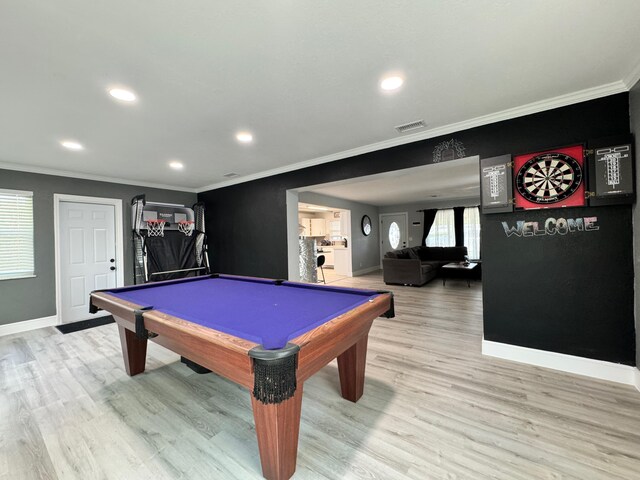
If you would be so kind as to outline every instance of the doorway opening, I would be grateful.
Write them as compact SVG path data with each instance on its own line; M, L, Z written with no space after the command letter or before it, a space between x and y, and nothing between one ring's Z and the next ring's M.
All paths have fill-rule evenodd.
M298 262L300 281L311 283L332 283L352 276L351 247L351 210L322 205L298 202L299 249Z
M381 273L382 267L381 257L390 250L421 246L424 238L424 211L451 209L457 207L476 207L480 201L479 156L472 156L464 158L321 184L305 186L287 191L287 238L289 279L299 279L299 237L298 202L322 206L326 205L350 210L352 227L350 242L352 246L352 276ZM366 233L362 224L365 220L378 219ZM401 212L402 217L392 218Z

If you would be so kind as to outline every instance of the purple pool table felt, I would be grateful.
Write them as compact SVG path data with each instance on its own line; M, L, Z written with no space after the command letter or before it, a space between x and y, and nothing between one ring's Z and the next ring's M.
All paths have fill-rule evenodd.
M376 297L378 292L366 290L343 289L338 287L324 287L286 282L278 286L271 280L226 278L222 277L216 278L206 277L182 281L143 285L139 287L126 287L105 292L144 307L148 307L179 318L260 344L266 349L283 348L287 342Z

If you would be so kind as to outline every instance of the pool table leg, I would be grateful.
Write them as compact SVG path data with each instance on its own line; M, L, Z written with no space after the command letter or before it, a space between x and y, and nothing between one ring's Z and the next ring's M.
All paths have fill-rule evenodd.
M147 340L146 338L142 340L137 338L135 333L127 329L122 326L118 325L121 344L126 371L129 376L133 376L145 371L145 366L147 347Z
M353 402L357 402L363 394L365 374L368 333L359 339L359 340L343 353L337 357L342 397Z
M257 400L251 394L251 398L263 474L267 480L287 480L292 476L296 468L297 451L301 412L302 392L302 384L299 383L294 396L279 404L264 404Z

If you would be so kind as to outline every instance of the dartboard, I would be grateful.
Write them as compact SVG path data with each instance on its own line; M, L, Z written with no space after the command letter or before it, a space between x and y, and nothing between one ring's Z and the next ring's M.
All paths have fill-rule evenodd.
M516 176L516 190L528 201L539 204L552 204L566 199L575 193L582 183L583 175L581 166L575 158L562 153L554 152L534 156L521 166Z

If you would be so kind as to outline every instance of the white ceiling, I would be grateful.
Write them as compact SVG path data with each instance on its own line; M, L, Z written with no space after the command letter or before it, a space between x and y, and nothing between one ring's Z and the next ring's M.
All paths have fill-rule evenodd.
M389 172L304 188L299 191L309 191L329 196L377 206L386 206L447 200L479 199L480 193L479 168L479 157L472 157Z
M488 0L408 1L380 0L338 1L281 0L233 2L158 0L152 2L64 0L49 1L1 1L0 7L0 167L47 172L68 172L79 177L122 179L131 183L158 184L196 190L230 183L222 175L233 171L241 175L234 183L269 173L296 168L557 106L628 90L640 76L640 0L540 0L534 1ZM108 86L127 85L140 96L134 106L114 102L105 94ZM382 95L377 84L387 72L399 72L407 79L401 91ZM393 126L424 118L427 129L412 135L398 135ZM240 146L233 136L240 128L253 131L255 143ZM61 149L59 139L76 139L87 147L82 153ZM177 157L186 165L182 172L171 171L166 164Z

